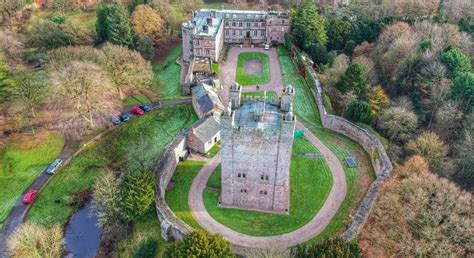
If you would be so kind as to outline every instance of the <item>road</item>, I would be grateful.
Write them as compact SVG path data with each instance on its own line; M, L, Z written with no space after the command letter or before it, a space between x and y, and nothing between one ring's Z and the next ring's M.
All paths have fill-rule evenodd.
M213 157L201 170L193 181L189 194L188 202L192 215L201 227L212 233L218 233L233 244L238 246L254 248L273 247L287 248L307 241L313 238L322 232L331 221L337 212L343 201L347 192L347 185L344 171L340 161L335 154L331 151L315 136L299 122L297 122L296 128L305 130L305 138L318 148L325 159L331 171L333 179L333 185L327 199L324 204L311 221L294 231L280 235L264 237L258 237L246 235L235 231L217 222L207 211L204 205L203 198L203 192L207 182L212 173L220 162L220 154Z
M42 189L46 186L47 182L53 177L43 171L23 193L18 199L15 205L7 218L4 222L3 230L0 234L0 256L1 258L10 256L6 244L7 240L11 235L21 224L24 220L31 206L22 203L22 198L23 194L32 189L38 189L40 194ZM73 155L77 155L80 150L76 151L70 144L66 143L58 157L63 160L63 166L67 165L73 156ZM162 107L171 106L193 102L191 98L182 98L164 102L155 102L151 103L152 109L158 109ZM127 113L132 120L135 116L127 110L122 110L123 113ZM105 133L109 133L118 126L112 126ZM96 141L99 137L94 139L90 141ZM41 125L35 128L45 127Z

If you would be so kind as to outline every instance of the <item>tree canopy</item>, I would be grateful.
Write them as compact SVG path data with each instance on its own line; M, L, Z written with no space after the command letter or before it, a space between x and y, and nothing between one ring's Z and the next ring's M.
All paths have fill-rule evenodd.
M199 230L185 236L182 240L173 242L172 244L167 246L164 253L164 258L192 257L200 258L215 257L234 257L231 247L230 243L222 238L222 236L215 234L210 234L201 230Z
M328 39L326 34L327 26L327 22L326 18L320 15L315 5L312 1L308 0L304 0L298 7L294 16L292 20L292 31L295 37L296 44L301 48L305 50L309 48L313 45L317 43L321 43L322 45L326 45Z

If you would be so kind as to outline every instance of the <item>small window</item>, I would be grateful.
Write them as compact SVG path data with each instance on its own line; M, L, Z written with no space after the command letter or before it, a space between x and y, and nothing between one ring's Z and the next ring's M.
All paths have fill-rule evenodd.
M267 191L264 191L264 195L267 195Z
M263 193L263 191L260 191L261 196Z
M232 26L236 26L236 23L234 22L232 22Z
M242 174L241 176L241 173L238 173L238 178L241 178Z
M243 178L246 178L246 174L244 172L242 175Z
M229 35L229 31L227 29L225 32L226 37L227 36Z
M264 178L264 175L261 175L261 180L265 179Z
M254 27L258 27L258 23L255 22L254 25Z
M229 22L225 22L225 26L229 26Z
M259 31L255 30L254 32L254 36L257 36L257 32Z
M247 24L247 27L250 27L251 26L249 21Z
M242 27L243 23L242 25L242 22L239 22L239 27Z
M242 30L239 30L239 34L241 37L242 33Z
M247 193L247 189L244 189L244 192Z
M269 176L267 174L265 177L265 180L269 181L267 180L269 180Z

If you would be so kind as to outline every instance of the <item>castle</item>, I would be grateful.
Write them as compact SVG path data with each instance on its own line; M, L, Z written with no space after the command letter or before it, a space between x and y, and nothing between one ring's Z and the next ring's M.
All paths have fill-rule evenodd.
M256 11L226 10L202 9L194 12L193 16L191 20L182 24L183 61L190 62L195 57L208 57L215 61L217 61L225 44L243 44L247 45L262 44L269 44L284 43L284 34L290 31L290 16L288 12Z
M241 86L235 83L230 88L230 106L225 109L221 117L221 189L220 204L224 207L233 207L283 213L289 213L290 197L290 189L289 182L291 154L294 136L296 119L292 111L293 100L295 92L292 86L286 86L279 102L270 102L263 99L243 99L241 95Z

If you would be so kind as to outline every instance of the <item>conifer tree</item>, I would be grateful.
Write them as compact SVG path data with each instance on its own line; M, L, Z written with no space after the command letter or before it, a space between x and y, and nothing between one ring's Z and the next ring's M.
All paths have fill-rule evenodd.
M110 7L108 12L107 19L107 35L108 41L114 44L128 46L129 48L133 48L133 32L129 15L127 11L124 7L117 3L113 3Z

